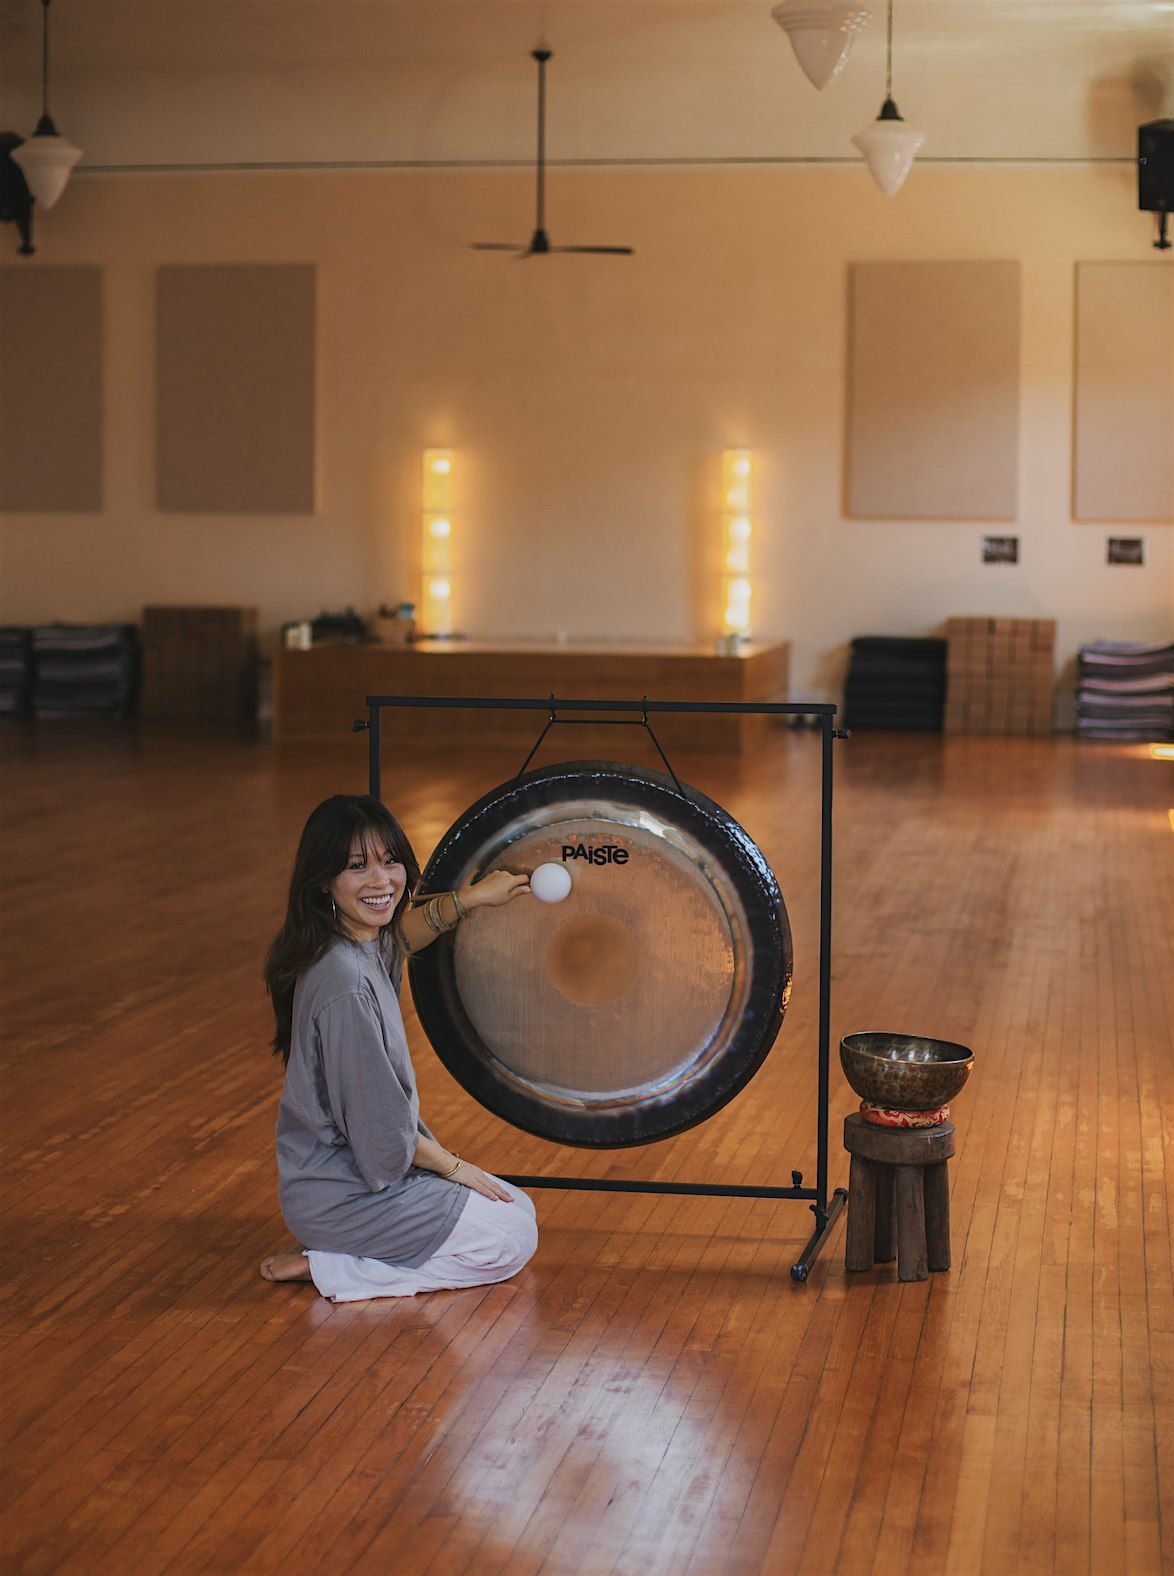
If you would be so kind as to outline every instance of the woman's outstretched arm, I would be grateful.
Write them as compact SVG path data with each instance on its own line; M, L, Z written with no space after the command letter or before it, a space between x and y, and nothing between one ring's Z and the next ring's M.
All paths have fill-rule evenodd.
M500 907L529 891L529 878L525 875L514 875L506 871L494 871L477 882L460 889L456 895L462 911L469 913L480 907ZM403 939L409 953L415 953L435 940L437 935L424 915L425 903L404 912L402 923ZM452 893L441 896L440 907L441 917L446 924L458 922L461 917Z

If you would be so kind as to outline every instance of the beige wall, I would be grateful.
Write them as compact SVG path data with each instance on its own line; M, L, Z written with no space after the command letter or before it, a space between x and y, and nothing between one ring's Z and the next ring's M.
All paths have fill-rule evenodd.
M1097 634L1146 640L1169 632L1172 581L1171 527L1128 528L1148 539L1144 569L1104 566L1106 526L1070 522L1073 271L1078 258L1153 258L1128 169L915 169L901 195L886 203L861 169L554 171L548 216L556 242L633 242L635 259L557 257L521 262L465 249L471 239L523 239L530 229L530 180L514 172L88 178L76 181L41 226L39 259L16 259L6 228L4 266L97 262L106 268L106 504L101 516L4 516L2 620L134 618L151 601L255 601L266 627L350 602L367 613L382 599L414 596L420 448L443 444L459 451L457 622L480 634L687 638L705 632L715 604L699 576L712 528L714 461L722 446L749 446L759 457L757 632L793 639L795 690L813 698L835 689L847 639L860 632L927 632L949 613L1056 615L1061 657ZM847 521L842 512L846 267L854 258L1017 258L1023 265L1020 502L1021 565L980 566L981 523ZM311 261L318 265L319 507L313 518L162 516L152 508L153 269L164 262Z

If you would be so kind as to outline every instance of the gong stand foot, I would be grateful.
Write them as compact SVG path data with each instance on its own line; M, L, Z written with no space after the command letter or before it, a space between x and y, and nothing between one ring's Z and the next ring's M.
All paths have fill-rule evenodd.
M848 1198L847 1188L836 1188L826 1211L820 1211L815 1205L816 1228L799 1259L791 1268L792 1281L805 1282L808 1278L811 1266L833 1230Z

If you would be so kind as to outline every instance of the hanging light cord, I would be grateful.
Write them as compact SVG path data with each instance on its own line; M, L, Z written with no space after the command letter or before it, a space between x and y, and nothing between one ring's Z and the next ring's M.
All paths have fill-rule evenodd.
M42 36L42 118L48 118L49 46L48 11L50 0L42 0L42 17L43 21Z
M893 0L888 0L887 11L886 56L886 100L890 100L892 96L892 48L893 26ZM44 3L48 5L48 0Z

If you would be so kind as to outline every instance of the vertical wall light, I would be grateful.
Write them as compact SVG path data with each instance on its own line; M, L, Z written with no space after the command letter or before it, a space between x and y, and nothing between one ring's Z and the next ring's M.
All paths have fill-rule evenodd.
M425 449L423 456L422 506L423 510L422 577L419 627L422 635L443 637L453 634L453 541L454 455L450 449Z
M748 637L750 630L752 590L752 544L753 530L752 497L753 462L750 451L742 449L723 450L721 468L722 636L733 644Z

